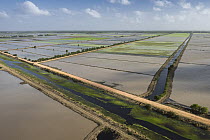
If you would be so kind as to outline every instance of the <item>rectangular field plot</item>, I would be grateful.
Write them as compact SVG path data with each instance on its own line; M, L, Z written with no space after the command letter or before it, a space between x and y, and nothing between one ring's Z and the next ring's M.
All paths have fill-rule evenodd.
M146 92L147 88L153 77L153 76L138 74L123 72L112 70L86 66L75 64L68 63L56 61L52 61L50 62L42 63L49 66L54 67L61 69L61 70L80 77L106 85L120 90L139 95L145 92Z
M179 66L177 70L176 71L173 84L173 89L170 98L178 102L189 106L193 104L197 104L210 108L210 102L209 104L210 98L210 66L206 66L190 64L179 64Z
M44 43L40 42L36 41L38 42L22 42L14 43L10 43L11 45L24 46L31 47L38 46L36 47L40 46L51 45L54 45L52 43L48 43L42 42Z
M186 105L198 104L210 108L210 91L210 61L209 63L210 57L210 52L209 50L210 46L209 39L210 35L208 34L194 34L185 51L182 57L181 62L179 65L177 70L176 70L174 79L173 84L173 90L170 98L176 101Z
M184 33L183 35L177 34L172 34L148 39L145 41L139 41L131 43L125 44L110 48L104 49L97 52L103 53L122 54L139 55L143 55L160 56L167 57L173 54L173 53L185 40L189 35ZM174 41L175 40L177 41Z
M109 45L105 45L95 44L87 44L83 43L79 43L77 44L70 44L71 46L84 47L96 47L107 46Z
M41 55L52 57L52 56L65 54L65 52L58 51L54 50L55 51L51 50L48 50L36 48L28 48L30 49L25 49L22 51L36 54Z
M20 45L6 44L0 44L0 47L6 48L8 48L4 50L18 49L29 47L26 45Z
M78 50L81 50L81 49L93 48L93 47L101 47L102 45L92 45L92 44L87 45L85 44L85 45L80 45L80 44L66 44L66 45L56 45L52 47L61 47L61 48L67 48L67 49L78 49ZM86 46L85 46L86 45Z
M110 39L106 39L106 41L119 41L124 42L125 40L125 42L129 41L133 41L143 39L147 37L148 36L133 36L129 37L115 37Z
M145 75L149 75L154 76L157 71L158 71L161 66L160 64L140 63L142 62L131 62L115 60L102 59L94 58L86 58L78 56L73 57L67 58L57 61L68 63L81 65L91 67L96 67L104 69L109 69L119 71L123 71L133 73L141 74Z
M44 41L36 41L36 43L43 43L56 44L61 44L72 43L79 42L75 40L46 40Z
M6 72L0 71L0 75L1 79L0 83L1 95L0 101L1 103L0 111L1 115L0 124L0 133L1 139L6 140L14 140L19 138L22 140L48 140L46 139L55 140L64 140L70 138L74 140L81 140L85 138L97 125L97 124L83 117L77 113L69 109L45 95L41 92L39 90L35 89L27 84L22 85L19 83L24 82ZM34 136L34 131L36 133Z
M167 59L168 58L160 57L149 57L145 56L129 55L124 55L116 54L100 53L88 53L80 55L80 57L86 57L83 59L88 58L96 58L100 59L115 60L121 61L132 62L151 63L149 64L163 64Z
M88 43L90 44L103 45L101 46L107 45L111 45L123 42L121 41L89 41L85 42L80 42L82 43L86 43L84 44Z
M190 42L188 47L187 47L183 56L181 60L182 63L188 63L199 64L210 65L210 44L209 40L210 38L210 34L194 34Z
M70 52L75 52L82 49L80 48L72 48L69 46L68 48L56 46L48 46L46 47L39 47L39 49L43 49L47 50L54 51L67 52L65 51Z
M18 57L22 58L31 59L32 60L36 60L40 58L47 58L47 56L35 54L22 51L18 50L11 50L13 51L8 51L9 53L14 55L15 53Z
M59 40L76 40L81 41L86 40L84 41L93 40L103 40L108 38L94 37L88 36L90 37L74 37L61 39Z

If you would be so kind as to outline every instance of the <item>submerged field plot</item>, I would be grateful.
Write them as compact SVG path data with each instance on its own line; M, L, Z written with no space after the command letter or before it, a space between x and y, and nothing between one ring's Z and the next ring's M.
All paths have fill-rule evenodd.
M188 105L189 106L193 104L197 104L210 108L210 93L209 95L210 87L210 55L210 45L209 41L210 37L210 34L194 34L187 48L175 73L175 74L172 93L170 98L182 104Z
M190 34L184 33L173 33L175 34L166 35L145 40L142 41L138 41L108 48L92 53L89 53L72 57L46 62L42 64L46 65L61 69L61 70L80 77L106 85L124 91L134 94L139 95L147 91L148 86L156 73L165 62L172 53L182 44L189 35Z
M1 104L0 111L1 115L0 124L0 135L1 139L10 140L15 139L28 140L26 139L35 140L44 140L49 139L54 140L63 139L70 139L80 140L86 137L97 125L93 122L87 119L72 111L51 99L39 91L26 84L19 84L23 81L15 77L4 71L0 71L0 75L1 79L0 86L1 91L0 94L1 98L0 99Z

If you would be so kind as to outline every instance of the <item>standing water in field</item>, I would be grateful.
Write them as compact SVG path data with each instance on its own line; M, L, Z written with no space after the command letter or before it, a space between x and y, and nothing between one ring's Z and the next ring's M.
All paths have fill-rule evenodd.
M4 71L0 71L0 91L1 89L0 96L0 138L3 140L14 140L18 139L25 140L48 140L46 139L54 140L63 139L61 140L69 139L80 140L86 137L97 125L69 109L48 97L39 91L26 84L20 84L21 80L15 77Z

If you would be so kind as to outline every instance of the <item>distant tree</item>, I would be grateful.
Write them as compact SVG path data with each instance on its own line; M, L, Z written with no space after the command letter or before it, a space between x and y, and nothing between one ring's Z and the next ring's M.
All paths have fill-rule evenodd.
M36 48L36 46L32 47L35 48Z
M66 50L66 53L68 53L68 50Z

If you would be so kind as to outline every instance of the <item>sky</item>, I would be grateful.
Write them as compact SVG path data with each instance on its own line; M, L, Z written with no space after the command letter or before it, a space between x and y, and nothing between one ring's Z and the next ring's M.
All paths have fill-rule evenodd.
M0 0L0 31L23 31L56 30L149 30L147 31L156 30L183 30L210 31L210 0L32 0L28 1L22 0Z

